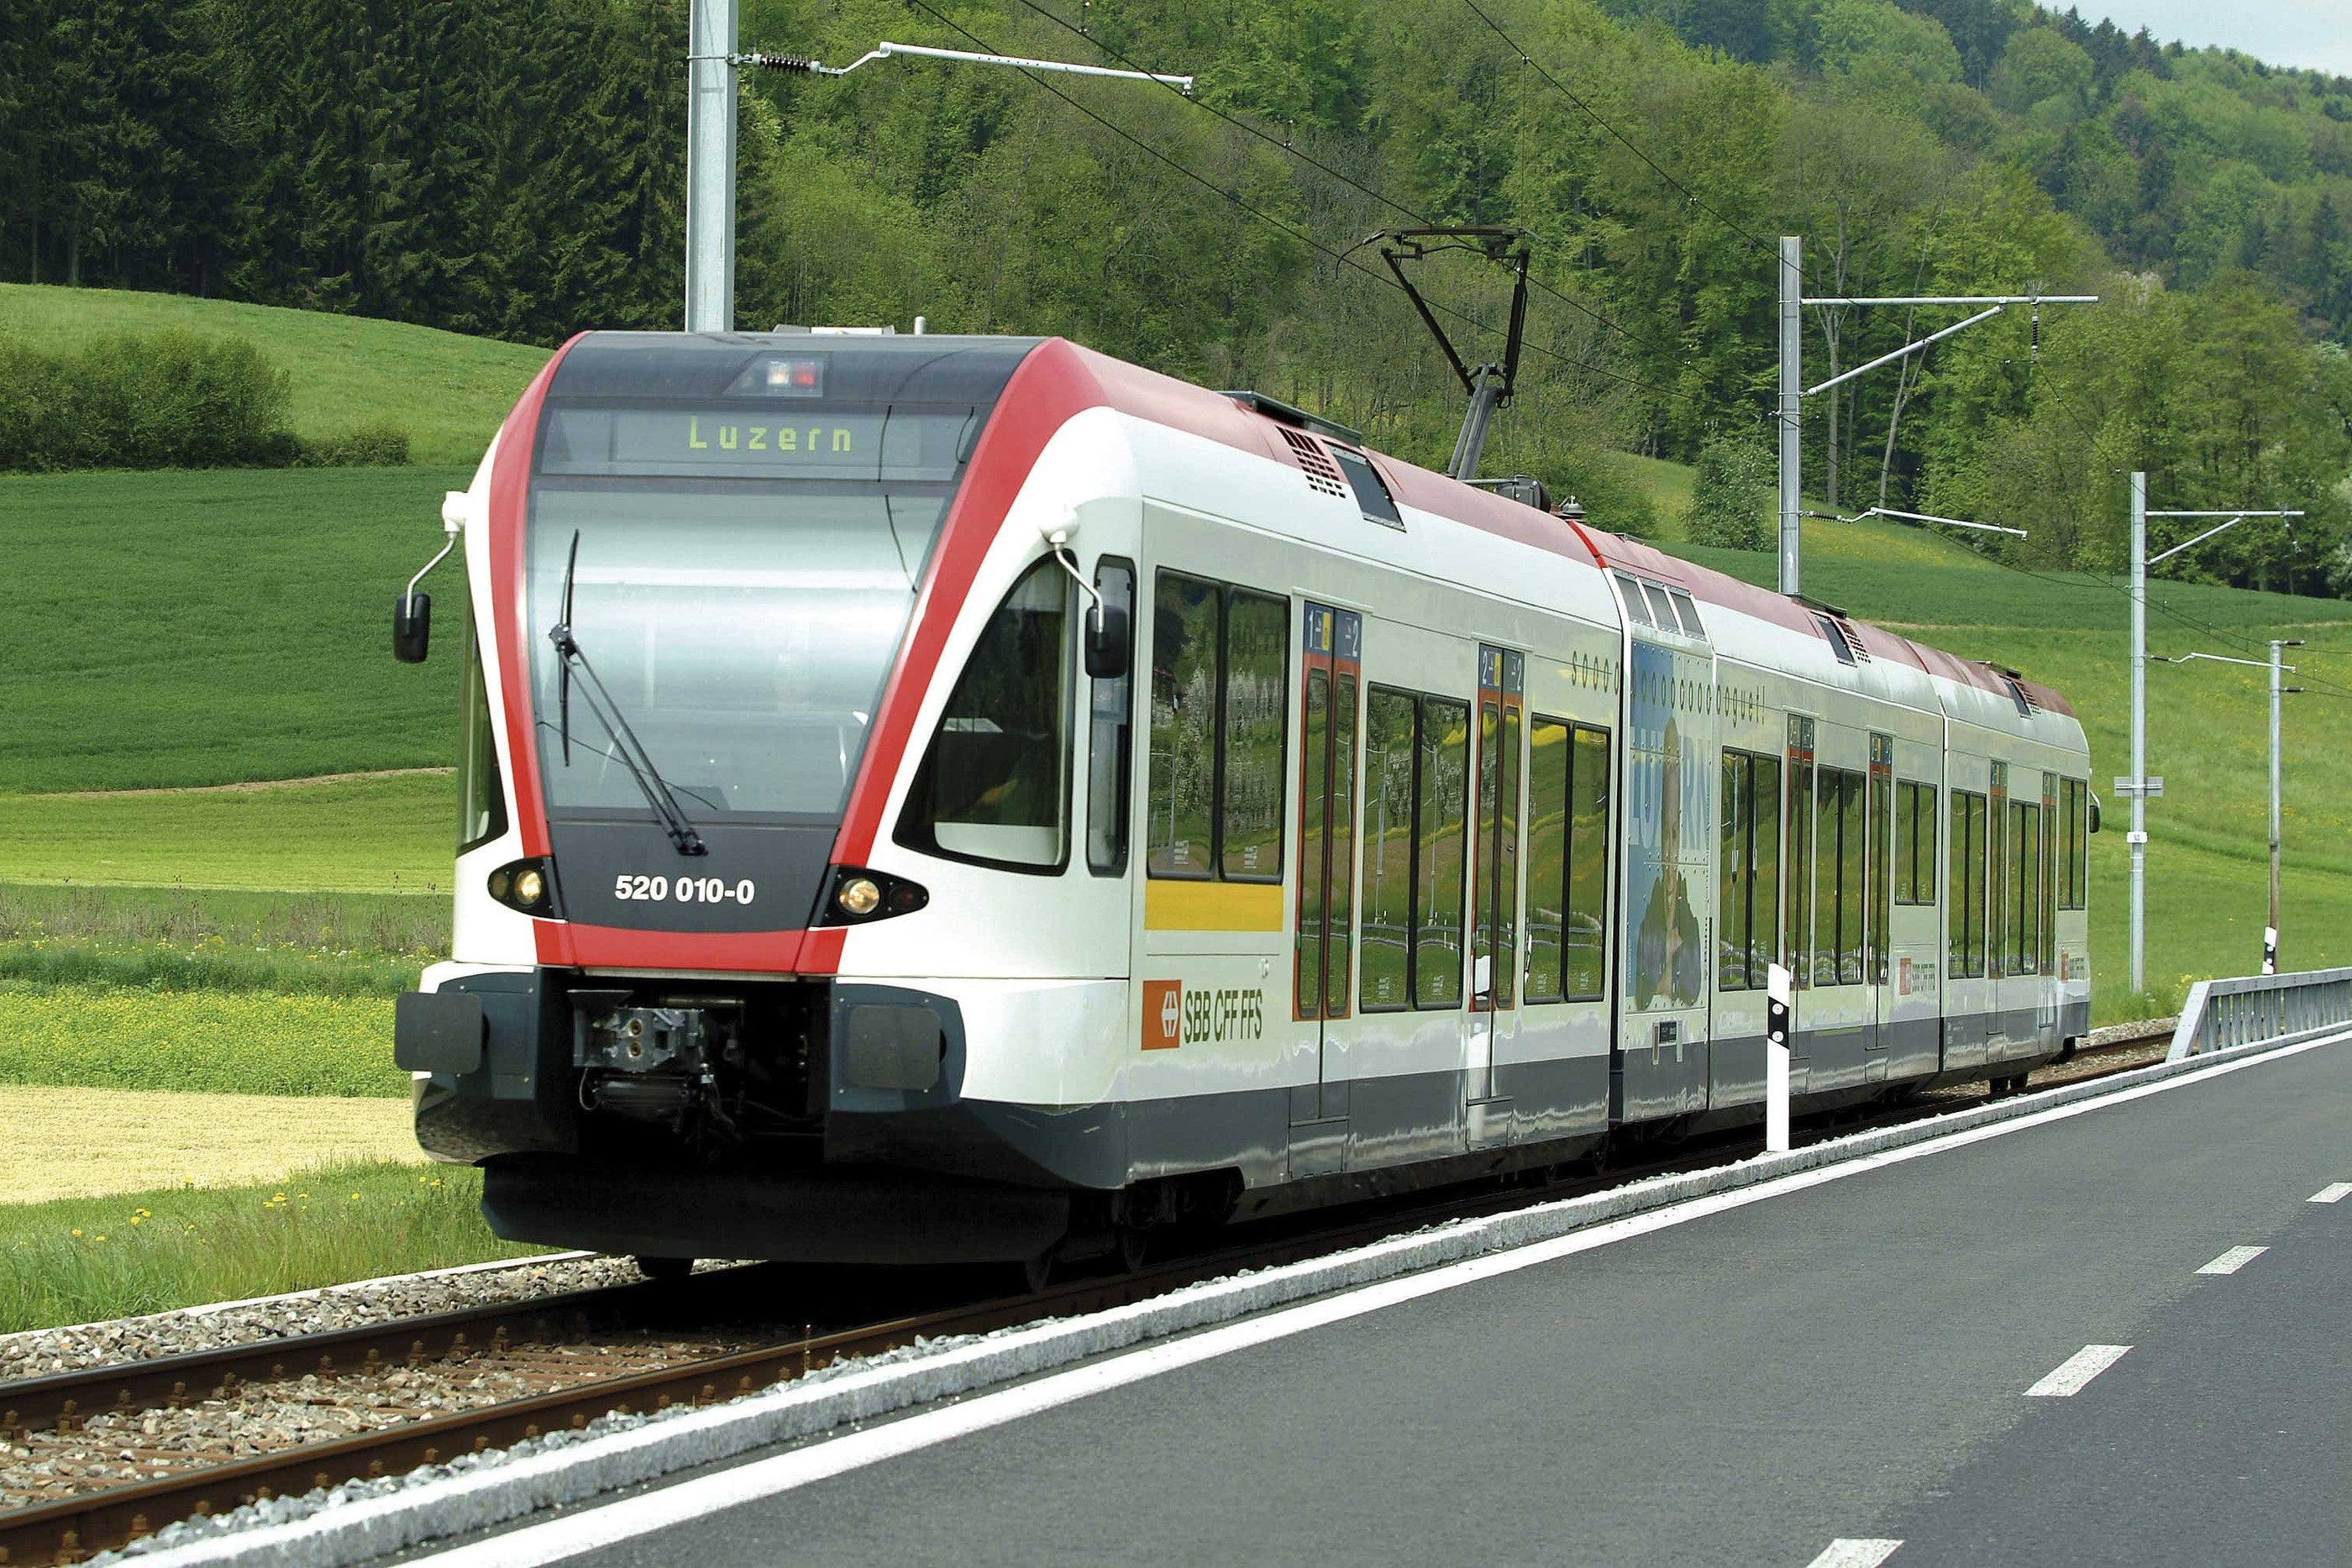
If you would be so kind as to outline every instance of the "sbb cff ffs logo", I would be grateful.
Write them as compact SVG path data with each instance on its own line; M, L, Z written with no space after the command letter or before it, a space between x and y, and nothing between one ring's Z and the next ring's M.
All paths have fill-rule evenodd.
M1144 984L1144 1004L1142 1024L1142 1048L1146 1050L1172 1049L1181 1044L1182 992L1181 982L1177 980L1147 980Z
M1146 980L1145 984L1141 1044L1144 1050L1171 1049L1182 1044L1261 1040L1264 1034L1264 993L1262 988L1196 989L1187 996L1180 980Z

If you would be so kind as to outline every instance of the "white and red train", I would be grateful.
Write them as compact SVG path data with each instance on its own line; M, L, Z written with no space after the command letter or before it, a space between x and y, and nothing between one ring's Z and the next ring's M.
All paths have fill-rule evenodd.
M399 1004L397 1044L427 1150L486 1167L486 1213L502 1235L646 1257L1028 1260L1132 1242L1153 1226L1309 1205L1576 1158L1615 1133L1685 1131L1761 1115L1768 965L1794 969L1793 1086L1800 1109L1845 1104L1957 1078L2019 1079L2086 1031L2088 755L2072 710L2048 689L1402 463L1269 399L1205 391L1053 339L587 333L539 374L448 515L469 571L454 954Z

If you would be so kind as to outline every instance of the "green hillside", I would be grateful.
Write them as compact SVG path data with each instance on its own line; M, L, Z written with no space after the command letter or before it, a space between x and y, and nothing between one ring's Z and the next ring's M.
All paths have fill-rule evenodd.
M298 434L317 439L370 423L390 423L408 431L413 462L426 465L476 464L524 386L548 357L543 349L368 318L145 292L0 284L0 334L47 350L73 349L100 336L174 329L209 335L246 337L289 376L291 384L290 425Z
M441 494L471 480L466 467L82 473L0 479L0 537L36 547L12 552L12 611L0 623L0 792L199 785L446 763L453 740L457 660L448 655L458 617L442 620L439 656L423 667L398 664L390 655L390 606L405 581L442 544ZM460 570L446 562L429 584L452 612L462 603Z

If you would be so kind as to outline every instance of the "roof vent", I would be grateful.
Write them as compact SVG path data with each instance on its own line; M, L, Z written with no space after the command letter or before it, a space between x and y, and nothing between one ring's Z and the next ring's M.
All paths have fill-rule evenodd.
M1309 430L1329 438L1358 445L1363 444L1363 435L1356 430L1262 393L1246 390L1229 390L1223 394L1255 412L1284 424Z
M1280 425L1281 433L1293 450L1310 486L1317 491L1335 497L1346 497L1349 492L1338 467L1328 452L1315 437L1287 424Z
M1870 656L1858 635L1849 624L1831 614L1816 612L1815 619L1836 658L1843 664L1855 665L1869 661Z

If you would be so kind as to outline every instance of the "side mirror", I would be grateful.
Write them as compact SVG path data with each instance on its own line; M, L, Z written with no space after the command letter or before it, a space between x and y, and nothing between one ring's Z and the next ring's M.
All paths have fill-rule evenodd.
M406 664L421 664L426 661L429 647L431 595L420 592L407 592L395 598L393 632L394 653L396 659Z
M1124 604L1105 602L1097 608L1089 607L1084 616L1084 665L1087 675L1096 679L1118 679L1129 674L1131 634L1129 612Z
M2101 803L2096 794L2091 794L2088 799L2088 831L2094 835L2101 831Z

